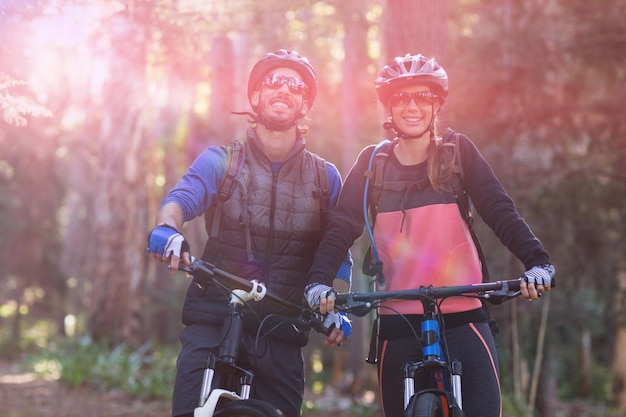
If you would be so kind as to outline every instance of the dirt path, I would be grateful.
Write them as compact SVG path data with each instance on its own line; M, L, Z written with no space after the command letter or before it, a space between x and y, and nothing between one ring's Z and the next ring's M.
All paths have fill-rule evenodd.
M170 401L143 401L128 397L122 393L114 391L100 392L86 388L69 389L58 381L40 379L35 374L24 371L24 366L0 360L0 417L170 417ZM307 412L303 417L356 417L364 415L371 417L382 417L382 413L376 407L356 412L351 399L328 392L318 397L309 392L305 397L313 400L318 408L315 412ZM595 408L583 401L558 402L554 415L563 416L585 415L626 416L625 414L610 413L608 405L596 405Z
M122 417L126 416L141 417L158 417L169 416L170 406L167 401L140 401L132 399L114 391L102 393L84 388L70 389L58 382L39 379L36 375L22 371L18 365L2 363L0 367L0 417Z
M0 361L0 417L149 417L168 417L170 413L170 401L143 401L131 398L119 392L113 391L99 392L86 388L69 389L58 381L40 379L35 374L23 371L19 364L13 364ZM348 411L328 410L307 413L305 417L349 417L354 415ZM326 397L324 402L332 402L336 406L340 399Z

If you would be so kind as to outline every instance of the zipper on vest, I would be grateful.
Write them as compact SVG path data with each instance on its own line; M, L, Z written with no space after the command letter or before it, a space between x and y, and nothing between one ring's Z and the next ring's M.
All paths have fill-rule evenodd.
M264 268L265 276L268 276L272 253L275 236L274 230L275 226L275 214L276 196L277 184L278 172L282 167L282 163L276 172L272 168L272 178L270 210L269 236L268 243L265 254L265 264Z

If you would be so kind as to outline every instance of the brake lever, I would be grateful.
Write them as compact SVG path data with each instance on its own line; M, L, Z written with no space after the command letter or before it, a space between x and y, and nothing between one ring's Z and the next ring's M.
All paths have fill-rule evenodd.
M332 329L324 326L324 318L322 314L317 311L314 311L307 308L303 308L299 320L300 322L311 327L314 330L327 336L331 333Z
M521 294L521 290L514 291L510 291L508 282L504 281L501 289L489 293L485 293L483 297L485 300L492 304L497 305L501 304L506 301L515 298Z

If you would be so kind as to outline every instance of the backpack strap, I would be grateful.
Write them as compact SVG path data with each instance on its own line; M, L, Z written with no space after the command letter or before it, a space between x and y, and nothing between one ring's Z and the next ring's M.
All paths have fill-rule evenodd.
M311 154L315 159L316 175L318 187L314 194L320 201L320 212L322 223L322 228L325 228L324 224L330 207L330 189L327 169L325 160L318 156Z
M453 132L450 130L445 133L453 134L453 138L450 140L448 134L446 139L444 139L444 146L451 146L454 148L455 156L455 164L453 168L453 175L450 180L450 184L458 205L462 217L471 229L473 224L472 209L473 209L471 200L468 195L463 186L464 174L459 146L459 133Z
M373 235L373 228L377 211L377 205L384 183L384 167L388 157L390 149L393 149L393 141L387 140L383 140L377 144L373 150L369 160L368 168L364 174L366 178L363 203L363 213L365 221L365 226L370 242L370 248L363 260L362 270L364 274L376 277L380 289L384 288L383 264L378 254Z
M489 272L487 266L483 250L474 229L473 224L474 219L472 214L473 206L470 198L463 186L464 174L459 146L459 139L460 135L457 131L453 133L451 129L448 129L445 136L453 135L453 143L455 155L455 159L454 174L450 181L455 198L461 215L467 224L473 241L478 253L482 271L483 282L490 282Z
M463 186L464 174L459 144L460 134L448 128L444 134L444 141L454 146L455 158L454 174L450 181L461 215L467 225L478 254L479 260L481 264L482 282L490 282L490 278L485 256L477 235L476 234L473 225L474 220L472 215L473 207L470 197ZM481 303L487 316L491 332L493 336L497 335L500 331L497 322L491 316L485 300L481 299ZM450 135L454 135L451 141Z
M226 174L219 187L218 197L215 208L211 230L209 234L209 240L213 239L217 239L223 207L225 202L232 194L234 190L235 183L234 179L241 168L245 159L245 152L243 144L236 139L231 145L223 147L227 154L227 162L228 166Z
M373 154L372 172L368 172L369 175L373 175L373 181L370 192L369 205L373 224L377 213L378 202L383 188L384 180L384 168L388 158L389 152L393 147L390 142L389 142L374 150L375 154Z

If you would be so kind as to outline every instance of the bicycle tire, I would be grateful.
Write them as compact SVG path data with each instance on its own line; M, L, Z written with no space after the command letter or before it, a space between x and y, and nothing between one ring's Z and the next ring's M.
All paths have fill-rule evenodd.
M283 413L275 407L263 401L252 399L245 400L235 400L226 402L222 405L220 405L214 414L214 417L284 417Z
M432 393L424 393L415 398L415 402L412 408L412 414L406 417L445 417L443 407L440 398L436 395Z

